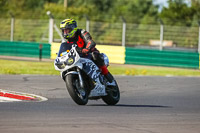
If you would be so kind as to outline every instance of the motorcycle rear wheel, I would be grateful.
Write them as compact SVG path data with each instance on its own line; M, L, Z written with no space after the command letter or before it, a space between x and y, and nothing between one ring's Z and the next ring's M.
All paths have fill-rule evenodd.
M85 88L81 88L80 85L80 84L79 80L78 75L72 74L70 74L66 76L65 79L66 86L69 93L74 102L78 104L79 105L86 105L88 102L88 94Z
M116 85L114 86L107 86L106 91L108 95L102 97L102 100L108 105L114 105L118 103L120 99L120 93L118 85L116 81L112 75L109 73L107 74L110 74L110 75L113 79Z

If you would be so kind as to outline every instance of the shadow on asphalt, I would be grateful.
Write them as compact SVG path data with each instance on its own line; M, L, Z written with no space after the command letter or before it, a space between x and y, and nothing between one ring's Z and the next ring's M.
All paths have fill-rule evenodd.
M106 106L119 107L130 107L139 108L137 107L144 108L173 108L171 106L167 106L157 105L138 105L124 104L111 105L101 104L92 104L90 105L86 105L89 106Z

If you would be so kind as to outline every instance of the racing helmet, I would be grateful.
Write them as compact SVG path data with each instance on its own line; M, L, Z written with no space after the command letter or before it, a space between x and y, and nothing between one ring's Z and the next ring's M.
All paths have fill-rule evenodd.
M62 34L65 39L68 39L73 37L77 30L77 22L73 19L67 19L63 20L60 24L60 29L62 30Z

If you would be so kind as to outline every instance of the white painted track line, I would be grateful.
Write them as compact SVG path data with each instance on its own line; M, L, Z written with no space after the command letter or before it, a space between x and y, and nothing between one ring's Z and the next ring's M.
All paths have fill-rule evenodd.
M21 100L12 98L4 97L0 96L0 102L11 102L16 101L14 102L19 101L23 101Z

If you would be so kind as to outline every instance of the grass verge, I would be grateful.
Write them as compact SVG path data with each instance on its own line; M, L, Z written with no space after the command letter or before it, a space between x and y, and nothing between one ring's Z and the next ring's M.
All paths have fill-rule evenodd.
M114 75L129 75L133 76L138 75L144 75L163 76L200 76L200 70L188 69L171 68L161 67L153 67L145 66L127 65L123 65L111 64L109 67L109 71ZM53 61L51 62L24 61L12 60L0 60L0 74L32 74L51 75L59 75L60 73L54 69Z

